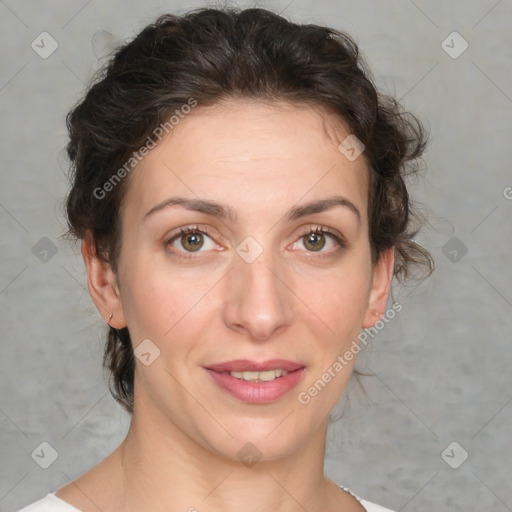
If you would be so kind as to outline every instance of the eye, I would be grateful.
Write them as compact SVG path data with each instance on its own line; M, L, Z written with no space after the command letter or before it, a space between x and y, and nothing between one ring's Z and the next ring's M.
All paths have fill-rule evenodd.
M177 256L188 259L195 258L194 253L205 252L216 248L220 248L210 236L205 226L201 229L196 226L188 226L181 229L166 242L166 247L171 245L171 252ZM327 228L320 226L313 228L309 228L303 232L298 240L294 243L293 248L296 249L299 243L298 249L311 253L317 253L322 256L328 256L342 248L347 248L345 241L339 236L333 233Z
M302 244L307 252L322 253L336 251L337 249L346 247L345 243L341 238L330 231L329 229L321 227L314 228L310 228L302 234L300 238L295 244ZM327 247L327 250L322 250Z
M201 249L208 250L214 249L217 246L209 235L206 230L202 230L196 227L190 226L185 228L181 228L178 233L169 239L166 244L178 249L178 252L184 252L188 253L201 252Z

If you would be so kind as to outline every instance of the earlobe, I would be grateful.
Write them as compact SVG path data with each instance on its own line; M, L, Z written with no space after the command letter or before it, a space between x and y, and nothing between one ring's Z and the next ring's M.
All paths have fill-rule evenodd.
M374 266L373 275L372 286L370 291L368 305L364 320L362 327L367 328L372 327L380 318L384 314L389 295L391 283L394 272L394 247L384 250Z
M112 269L110 264L102 259L97 255L92 234L88 229L82 242L81 250L87 272L87 282L90 295L99 312L103 319L113 327L119 329L125 327L126 325L119 288L116 281L116 276Z

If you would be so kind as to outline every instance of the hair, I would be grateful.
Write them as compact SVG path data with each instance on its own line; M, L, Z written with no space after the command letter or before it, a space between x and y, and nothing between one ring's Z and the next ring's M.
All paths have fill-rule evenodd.
M165 14L147 26L130 42L119 47L93 78L84 96L66 116L69 139L66 150L70 161L71 188L66 200L68 230L64 236L76 240L84 239L89 231L97 255L117 273L122 231L120 211L130 177L120 179L99 197L95 190L106 190L114 175L143 146L155 140L156 129L192 98L200 106L211 106L230 99L245 99L305 105L335 113L364 145L364 154L369 170L368 210L370 247L373 263L388 248L395 248L394 275L400 283L409 277L413 266L429 275L434 267L430 253L413 241L418 229L418 217L407 192L406 177L419 171L418 163L427 143L425 129L415 116L403 110L397 100L378 91L354 40L346 33L331 28L309 24L295 24L266 9L200 8L180 16ZM129 413L133 413L133 397L135 362L128 328L116 329L110 326L102 364L110 373L110 390L113 396Z

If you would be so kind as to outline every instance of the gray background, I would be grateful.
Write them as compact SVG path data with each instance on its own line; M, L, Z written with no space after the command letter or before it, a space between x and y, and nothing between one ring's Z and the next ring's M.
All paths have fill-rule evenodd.
M356 388L350 394L350 407L329 432L326 472L330 477L366 498L397 510L492 510L497 512L512 510L511 455L512 396L510 339L512 298L510 269L512 190L509 137L512 132L512 1L385 1L290 0L260 3L297 21L332 25L355 35L381 87L401 98L406 107L421 116L431 127L432 142L426 156L424 178L411 184L431 223L420 238L433 253L438 268L432 277L415 288L397 289L395 298L403 304L403 311L375 338L358 365L378 374L364 379L367 397ZM67 189L64 118L113 42L129 38L163 11L182 13L205 2L69 1L65 2L0 0L0 97L1 121L0 254L1 389L0 404L0 511L14 511L79 476L110 453L123 440L130 419L110 397L101 365L105 325L89 299L79 248L58 239L65 227L61 204ZM44 440L54 447L59 457L47 470L40 467L30 455ZM45 30L59 43L56 52L43 59L30 45ZM456 59L444 51L459 52L462 47L458 39L443 41L456 30L470 46Z

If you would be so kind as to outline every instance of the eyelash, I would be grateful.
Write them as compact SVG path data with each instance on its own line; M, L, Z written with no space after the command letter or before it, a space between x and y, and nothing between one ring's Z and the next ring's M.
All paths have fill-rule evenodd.
M344 239L337 235L328 228L321 226L316 226L313 228L307 228L300 233L299 240L305 236L313 234L322 234L326 235L335 241L338 246L336 248L326 252L322 252L308 251L307 252L315 255L315 257L322 258L326 258L331 257L335 254L339 252L340 249L346 249L347 247L346 241Z
M302 231L298 239L298 240L307 235L316 234L324 234L329 236L337 243L338 247L325 254L320 252L311 251L307 251L308 253L315 254L316 257L322 258L329 257L340 250L348 247L345 240L328 229L322 226L316 226L313 228L308 228ZM198 226L188 226L180 229L179 232L166 241L165 246L169 246L173 242L184 234L193 233L201 233L206 235L211 238L213 238L206 227L199 228ZM171 250L171 252L175 254L180 253L179 257L189 260L199 257L193 253L188 252Z

